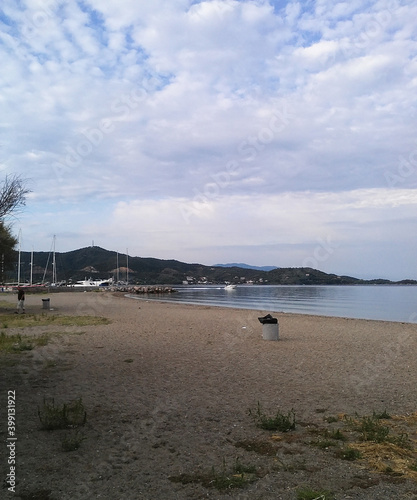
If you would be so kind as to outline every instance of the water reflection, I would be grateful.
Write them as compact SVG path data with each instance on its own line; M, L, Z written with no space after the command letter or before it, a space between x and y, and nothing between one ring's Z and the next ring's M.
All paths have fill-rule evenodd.
M410 322L417 323L417 286L314 286L254 285L246 286L242 285L233 290L226 290L220 286L188 286L175 287L178 292L163 298L164 300L239 308L264 310L278 312L290 312L355 318Z

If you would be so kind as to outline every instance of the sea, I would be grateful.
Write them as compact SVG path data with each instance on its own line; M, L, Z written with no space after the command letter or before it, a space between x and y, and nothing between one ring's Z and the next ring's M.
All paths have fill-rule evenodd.
M178 302L186 304L195 304L257 310L265 311L269 313L280 312L388 321L411 323L417 323L417 286L411 285L364 285L342 286L319 286L307 285L303 286L291 285L238 285L234 290L226 290L224 286L214 285L185 285L174 287L176 293L160 295L147 295L145 300L161 300L169 302ZM143 296L131 296L135 298L143 298Z

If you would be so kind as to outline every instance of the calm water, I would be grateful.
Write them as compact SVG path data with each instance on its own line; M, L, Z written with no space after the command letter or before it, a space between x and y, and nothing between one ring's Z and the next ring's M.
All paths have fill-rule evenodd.
M174 287L179 292L164 296L146 296L148 300L153 299L194 304L200 304L249 309L264 310L270 312L282 312L380 320L417 323L417 286L293 286L269 285L259 286L255 285L239 286L234 290L226 290L220 286L188 286Z

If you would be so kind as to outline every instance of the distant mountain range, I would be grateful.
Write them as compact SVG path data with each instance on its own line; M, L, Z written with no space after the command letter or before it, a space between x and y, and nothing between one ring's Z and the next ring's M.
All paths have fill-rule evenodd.
M269 265L266 269L244 264L220 264L213 266L186 263L175 260L168 260L127 256L95 246L91 246L68 252L55 254L55 267L58 282L73 282L87 278L100 279L117 278L125 282L127 278L130 284L159 284L176 285L184 283L194 284L201 283L236 283L304 285L389 284L394 282L385 279L373 280L363 280L353 277L328 274L318 270L309 268L274 268ZM32 263L32 282L37 283L52 280L52 267L53 255L49 252L34 252L32 257L30 252L21 252L20 259L20 276L21 282L29 282ZM18 256L16 251L16 266L14 271L6 276L8 282L16 281ZM415 280L402 280L396 284L417 284Z
M279 267L275 266L264 266L258 267L260 266L254 266L243 263L228 263L226 264L216 264L213 266L218 267L226 267L230 268L231 267L235 267L243 269L249 269L265 271L270 271Z

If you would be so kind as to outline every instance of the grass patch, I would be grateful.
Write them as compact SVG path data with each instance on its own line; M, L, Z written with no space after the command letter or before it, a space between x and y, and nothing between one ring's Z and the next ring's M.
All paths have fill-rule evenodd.
M35 346L46 346L49 340L49 335L45 334L35 337L23 336L18 334L7 335L3 330L0 334L0 352L8 352L14 353L32 350Z
M377 443L381 443L387 441L388 436L390 431L389 427L386 426L381 423L380 419L373 415L371 416L365 416L359 419L355 419L351 417L345 417L345 422L355 431L359 432L361 441L369 441Z
M23 328L37 326L46 326L50 325L67 326L89 326L109 324L111 322L107 318L95 316L70 316L50 314L34 314L36 315L28 314L21 315L11 314L8 314L0 316L2 328Z
M348 439L345 433L340 429L331 429L333 430L325 429L319 429L317 430L311 430L312 434L316 434L321 436L326 439L330 439L338 441L345 441Z
M323 449L326 449L333 446L336 446L336 442L328 439L318 439L316 440L310 441L310 445Z
M379 443L386 441L390 431L388 427L381 424L380 420L373 417L374 416L368 417L366 416L362 418L359 430L361 434L361 441L370 441L374 442Z
M295 413L293 409L286 414L277 411L275 415L269 416L265 414L259 402L258 403L256 410L249 409L248 412L255 422L258 427L262 429L283 432L287 432L293 430L295 430L296 426Z
M235 443L236 448L241 448L247 451L254 452L260 455L267 456L275 456L277 453L277 448L271 443L267 441L255 440L247 440L243 441L239 441Z
M301 430L297 433L277 436L279 440L289 444L296 440L325 450L333 446L334 452L334 457L342 460L351 461L359 460L371 470L392 476L400 476L410 478L417 482L417 448L416 444L417 428L417 413L400 416L392 416L385 410L378 413L374 411L371 415L361 416L357 414L350 416L341 413L337 417L323 418L329 425L322 428L310 429L306 432L315 436L314 440L306 440L304 427L311 427L298 421ZM284 432L295 429L295 415L293 410L287 414L278 413L272 416L266 415L258 402L257 409L248 411L258 426L268 431L277 430ZM278 457L280 448L278 444L270 442L275 437L270 435L270 439L247 440L236 442L234 446L263 455ZM289 453L289 449L285 448L283 453Z
M334 423L339 421L339 418L336 416L329 416L324 418L324 421L328 423Z
M417 460L413 463L408 465L408 468L412 471L417 472Z
M16 308L16 304L11 302L9 302L5 300L0 300L0 312L3 310L7 310L13 308L15 309Z
M220 471L218 471L213 467L210 472L202 473L185 473L175 476L170 476L169 480L176 483L186 484L199 483L206 488L214 488L221 491L245 487L258 479L255 466L250 466L244 465L237 460L233 468L228 470L225 461L223 461L223 465Z
M330 491L324 490L315 490L308 487L303 487L298 489L296 493L297 495L297 500L331 500L333 497Z
M48 400L44 399L42 408L38 408L38 414L41 424L43 430L52 430L73 428L85 425L87 417L87 414L81 399L81 398L60 405L56 405L54 399Z
M346 441L347 439L346 435L339 429L335 429L337 430L327 431L326 435L329 437L329 438L340 441Z
M374 419L385 420L391 419L391 415L385 410L384 411L379 413L374 411L372 416Z
M350 461L354 461L360 459L362 456L360 451L356 449L350 447L346 447L338 451L337 456L344 460Z
M76 432L72 434L66 434L62 440L61 445L63 451L65 452L69 452L77 450L81 445L82 441L86 439L77 429Z

